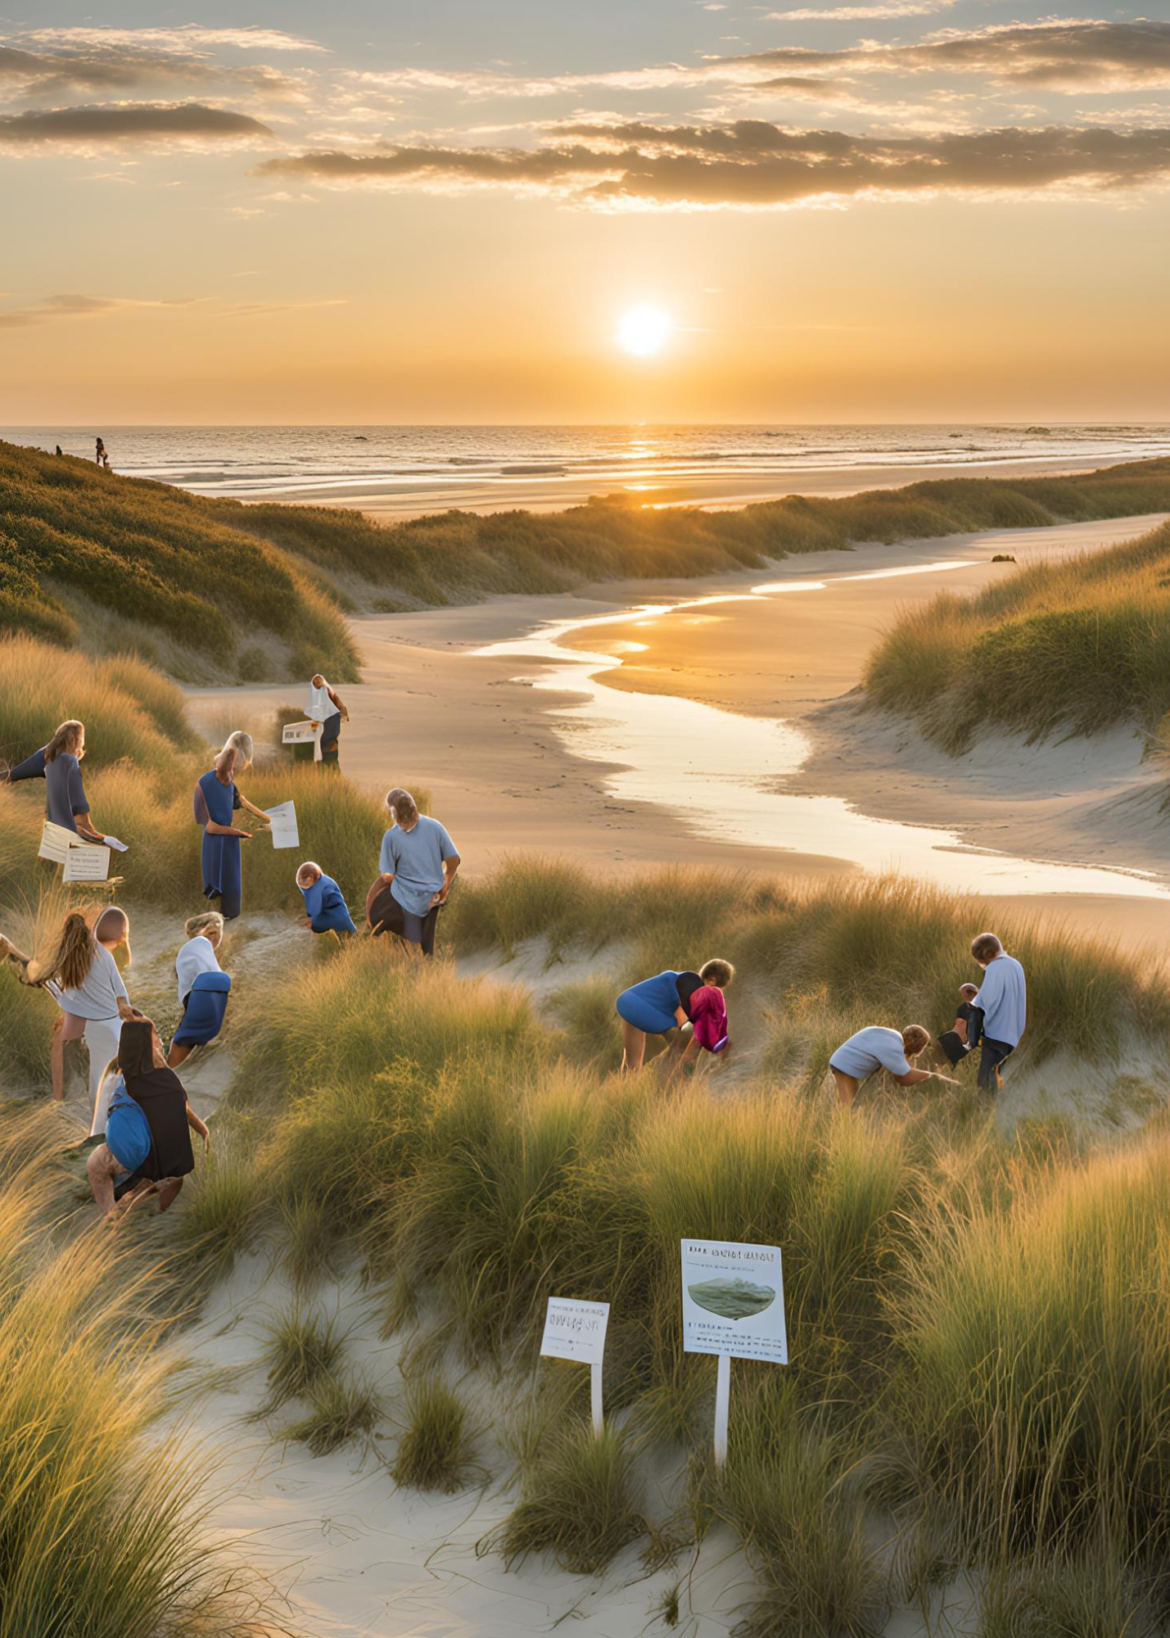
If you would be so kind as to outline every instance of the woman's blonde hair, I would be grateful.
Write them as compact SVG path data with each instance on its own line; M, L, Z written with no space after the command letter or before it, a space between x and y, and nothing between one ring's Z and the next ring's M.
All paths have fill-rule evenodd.
M188 939L204 935L211 930L218 930L222 935L225 925L224 915L217 911L205 911L197 914L187 919L184 924L184 932Z
M419 810L411 793L401 788L396 788L387 794L386 801L398 824L404 826L411 825L419 816Z
M76 989L84 982L92 967L98 948L98 942L83 913L75 911L66 915L53 956L40 975L41 980L56 979L62 988L68 990Z
M735 967L729 962L720 958L713 958L705 963L699 970L699 975L705 983L719 988L724 989L731 983L735 975Z
M74 754L79 739L84 733L84 724L78 720L71 719L59 724L45 750L46 763L52 762L60 755L64 753Z
M244 771L252 764L254 753L254 744L252 736L244 731L234 731L228 737L215 762L215 772L233 778L237 771Z

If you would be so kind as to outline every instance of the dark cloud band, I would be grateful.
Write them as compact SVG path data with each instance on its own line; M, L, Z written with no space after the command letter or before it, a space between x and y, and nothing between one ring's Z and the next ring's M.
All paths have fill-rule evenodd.
M192 138L217 140L273 136L269 127L248 115L195 103L165 104L139 104L42 109L0 116L0 145L53 144L93 144Z

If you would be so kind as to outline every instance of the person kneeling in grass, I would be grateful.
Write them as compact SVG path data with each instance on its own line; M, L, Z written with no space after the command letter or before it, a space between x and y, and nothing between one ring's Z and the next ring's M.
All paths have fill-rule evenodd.
M136 1012L123 1024L117 1060L117 1077L110 1095L103 1142L90 1153L86 1170L95 1200L106 1216L114 1216L118 1199L124 1199L127 1210L152 1194L158 1195L160 1212L166 1210L181 1190L183 1178L195 1169L189 1131L194 1130L203 1138L205 1155L211 1144L207 1126L191 1109L180 1079L165 1063L157 1033L151 1020Z
M306 913L306 925L314 933L356 933L356 928L343 895L335 880L322 872L321 868L315 861L307 861L299 867L296 874L296 882L304 898Z
M912 1086L932 1077L956 1086L961 1083L941 1074L912 1067L911 1060L918 1057L931 1043L930 1033L920 1025L910 1025L900 1032L892 1028L877 1026L866 1027L854 1034L836 1050L828 1062L836 1084L841 1106L850 1108L862 1083L883 1068L901 1085Z
M727 1017L722 992L734 978L734 968L729 962L716 958L706 962L699 972L666 970L621 992L614 1005L621 1023L623 1043L622 1072L632 1072L642 1069L649 1035L669 1036L691 1022L695 1031L681 1055L683 1061L703 1049L718 1053L727 1045Z
M177 952L175 964L181 1019L170 1046L167 1059L168 1067L175 1068L184 1062L196 1045L207 1045L218 1036L225 1016L231 980L219 965L218 954L225 932L225 918L218 911L207 911L188 918L184 925L186 941Z
M959 987L960 1001L956 1007L954 1021L950 1030L942 1032L937 1041L953 1067L955 1067L970 1053L971 1047L968 1036L968 1027L972 1018L973 1004L978 993L978 985L967 983Z

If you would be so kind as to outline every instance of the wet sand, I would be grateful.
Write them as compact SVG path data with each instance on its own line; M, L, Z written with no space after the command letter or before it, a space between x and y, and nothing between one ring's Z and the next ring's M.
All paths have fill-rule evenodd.
M1040 858L1163 872L1170 863L1160 826L1133 814L1157 781L1157 770L1141 767L1138 744L1076 745L1080 784L1070 793L1068 748L1027 748L1004 775L1002 754L956 762L922 750L905 724L874 730L867 761L858 751L868 740L846 695L859 684L867 654L900 608L942 589L970 592L1011 569L989 562L998 550L1027 558L1061 555L1133 536L1159 520L1142 518L1047 530L978 535L791 558L770 572L693 582L610 584L570 597L502 598L471 607L357 619L352 627L365 661L363 683L343 690L353 718L342 737L342 763L349 775L381 793L393 783L423 785L474 870L489 868L511 853L540 852L580 860L595 869L625 871L682 862L818 879L849 874L858 863L808 850L752 845L678 805L619 795L623 767L579 754L595 724L572 720L581 703L580 686L547 687L551 659L518 660L510 649L485 656L471 652L515 639L550 622L625 617L572 638L593 652L606 645L619 662L605 671L601 687L701 702L741 717L783 719L810 739L809 756L790 789L845 798L864 815L956 829L967 843ZM1161 946L1170 903L1126 893L1054 893L1018 901L1022 911L1113 934L1131 946ZM257 731L278 705L298 704L299 689L284 686L192 692L193 720L222 725L226 709ZM629 611L651 602L664 608L634 625ZM763 583L809 586L751 596ZM1010 891L990 895L989 907L1015 899ZM697 604L704 597L731 597L745 601ZM915 575L886 572L946 564Z

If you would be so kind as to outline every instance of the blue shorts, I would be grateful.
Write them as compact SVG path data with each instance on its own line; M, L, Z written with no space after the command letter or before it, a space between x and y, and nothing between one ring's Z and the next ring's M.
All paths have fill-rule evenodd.
M642 985L636 985L621 993L617 999L616 1008L620 1019L649 1035L664 1034L677 1027L677 1020L673 1012L666 1012L645 994Z

